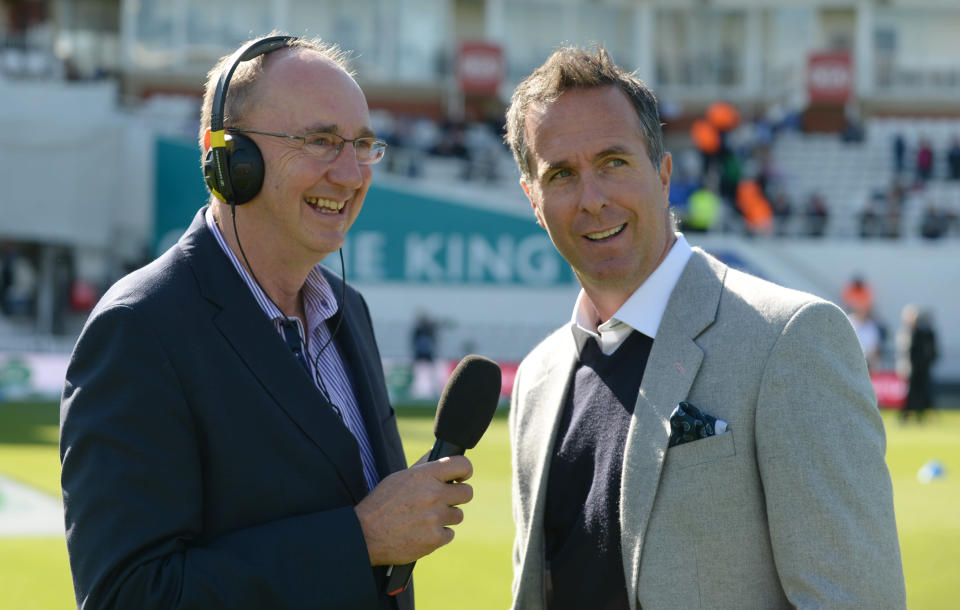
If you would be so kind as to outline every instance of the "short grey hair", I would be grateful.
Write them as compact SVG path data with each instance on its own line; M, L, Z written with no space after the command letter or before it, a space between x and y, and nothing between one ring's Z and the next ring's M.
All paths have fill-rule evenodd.
M637 112L648 155L655 168L659 168L664 155L663 139L656 95L634 74L626 72L616 64L602 45L596 45L592 52L578 47L564 46L555 51L544 63L518 85L514 92L507 112L505 139L512 151L522 175L526 179L532 178L528 154L530 144L526 141L525 122L531 107L550 104L558 99L564 91L575 89L590 89L611 86L617 87L626 94Z

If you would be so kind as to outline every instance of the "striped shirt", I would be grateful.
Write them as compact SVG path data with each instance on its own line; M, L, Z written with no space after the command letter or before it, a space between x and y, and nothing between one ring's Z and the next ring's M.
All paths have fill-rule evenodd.
M273 323L279 335L283 338L282 322L289 321L295 323L300 340L306 347L307 361L316 386L322 394L327 395L341 415L343 422L357 440L368 490L372 490L379 481L379 477L369 439L343 359L335 342L326 343L331 339L330 330L325 322L337 312L337 301L332 289L324 277L319 264L310 271L301 290L302 299L309 329L308 341L300 318L287 318L264 292L229 247L213 218L212 208L208 208L205 215L206 224L265 314Z

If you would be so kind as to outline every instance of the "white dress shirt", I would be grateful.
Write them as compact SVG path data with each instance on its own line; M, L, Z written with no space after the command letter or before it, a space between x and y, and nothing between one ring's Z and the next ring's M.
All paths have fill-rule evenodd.
M644 281L610 319L597 326L592 307L586 303L586 292L581 288L572 315L574 334L578 347L582 351L583 343L590 337L595 337L605 355L613 354L634 329L654 339L670 297L692 253L692 249L681 233L676 233L677 239L664 259L648 278Z

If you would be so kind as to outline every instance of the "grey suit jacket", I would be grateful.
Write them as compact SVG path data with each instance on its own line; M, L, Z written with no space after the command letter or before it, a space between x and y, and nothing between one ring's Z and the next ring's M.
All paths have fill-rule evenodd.
M333 411L260 308L206 226L202 209L180 241L160 258L116 283L91 313L69 364L62 405L61 440L62 480L68 548L78 604L83 608L388 609L413 607L411 591L390 599L379 591L384 569L371 567L354 506L367 492L356 440ZM348 366L381 477L406 466L366 305L359 293L347 287L343 323L335 340ZM339 299L343 280L325 273Z
M836 306L805 293L789 290L728 268L696 248L668 302L649 357L626 442L621 485L620 515L624 572L632 608L898 608L905 607L905 592L889 475L884 461L885 435L862 353L849 321ZM544 607L543 517L546 487L559 414L577 355L570 324L548 337L525 358L517 372L510 415L513 462L514 516L517 528L514 550L514 608L530 609ZM669 417L678 402L685 400L730 424L726 433L668 449Z

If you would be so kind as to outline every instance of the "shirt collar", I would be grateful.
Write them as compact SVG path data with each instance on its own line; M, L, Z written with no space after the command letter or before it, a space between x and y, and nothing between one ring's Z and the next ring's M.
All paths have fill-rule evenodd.
M584 344L591 336L597 340L604 354L612 354L634 329L654 339L670 297L692 253L692 249L681 233L676 233L677 238L667 255L654 271L635 291L610 319L596 327L592 308L586 301L586 294L581 288L572 315L573 330L578 350L582 350Z
M309 273L302 289L303 302L308 325L312 332L322 323L335 314L337 309L337 300L321 269L321 264L317 264ZM206 210L205 217L206 225L253 295L265 315L274 322L285 320L285 316L266 294L239 260L227 243L215 221L211 206ZM305 335L299 319L295 319L301 337Z
M338 309L338 301L331 286L321 270L321 264L317 264L309 273L302 289L303 301L308 324L312 334L316 333L319 326L335 315Z

